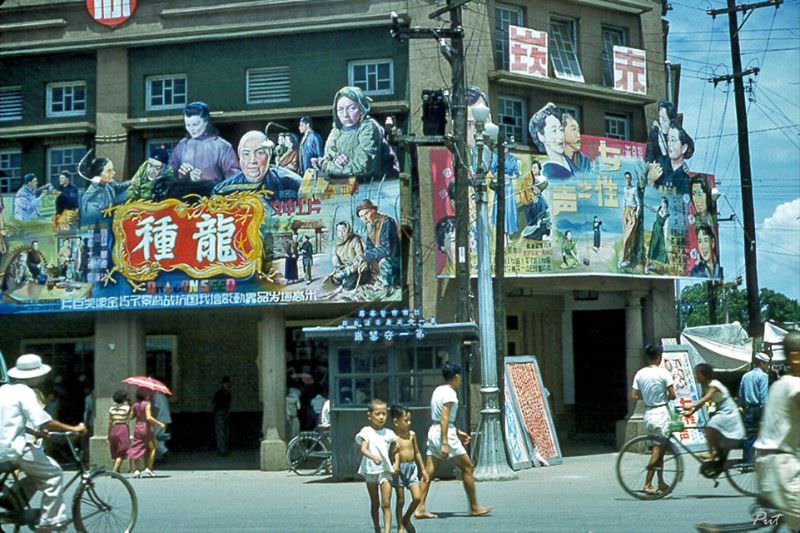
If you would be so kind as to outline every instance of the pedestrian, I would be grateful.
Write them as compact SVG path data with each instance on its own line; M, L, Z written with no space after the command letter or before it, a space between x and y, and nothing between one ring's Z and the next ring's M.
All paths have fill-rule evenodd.
M155 438L152 426L164 428L164 424L152 415L151 406L152 392L138 387L136 394L136 401L133 406L133 413L136 420L132 444L128 451L128 457L132 460L133 477L155 477L153 472L156 450ZM143 470L138 469L140 460L143 464Z
M784 515L783 523L791 530L800 530L800 331L791 331L782 339L789 371L771 386L765 406L759 434L754 446L756 450L755 468L759 484L760 499Z
M662 347L658 345L647 345L645 349L647 360L647 365L638 371L634 376L631 395L633 400L642 400L645 406L643 418L646 432L651 435L668 436L669 432L670 414L667 402L676 398L673 380L670 372L660 366L662 357ZM652 495L667 490L668 486L663 480L663 470L664 446L651 446L651 457L648 463L643 492ZM653 476L657 472L658 478L658 489L652 486Z
M155 412L155 416L164 424L164 428L156 428L154 435L156 443L156 458L160 460L164 459L169 451L165 443L172 437L169 431L169 426L172 422L169 401L163 393L159 392L155 392L153 396L153 408Z
M132 418L132 410L129 401L129 397L126 391L122 389L118 389L112 396L114 403L109 409L108 413L109 417L109 430L108 439L111 456L113 461L113 471L119 473L123 462L128 456L128 451L130 447L130 443L129 422Z
M301 406L300 397L301 391L297 388L293 386L289 388L285 401L288 437L290 440L299 434L300 430L300 422L298 416Z
M216 392L213 398L214 430L215 434L217 455L226 456L229 454L229 419L230 407L232 399L231 388L231 381L229 376L224 376L221 380L221 386Z
M355 437L355 441L360 447L360 452L362 456L358 473L365 479L370 500L370 511L375 533L381 533L379 514L379 507L383 511L383 533L390 533L391 527L392 463L390 456L390 448L396 437L393 431L384 427L387 419L387 403L378 399L373 399L369 404L367 415L369 424L363 427Z
M755 363L752 369L742 377L738 391L738 400L743 413L743 419L746 435L743 445L743 460L748 463L752 463L752 448L758 434L759 426L761 422L763 408L768 395L769 381L768 371L770 359L768 355L759 351L755 356Z
M411 411L401 405L392 405L391 412L396 439L390 450L393 461L393 483L396 493L396 516L398 527L398 533L402 533L404 529L409 533L415 533L415 529L411 522L412 517L421 500L420 478L426 484L429 480L418 445L416 434L411 428ZM411 492L412 500L407 510L403 513L405 492L406 488Z
M696 380L703 386L704 394L698 401L693 402L688 415L692 414L702 407L705 403L713 401L716 408L705 427L705 435L710 450L701 457L707 460L718 459L724 461L727 450L739 446L741 441L745 436L745 429L738 409L726 386L714 378L713 367L704 362L695 366Z
M464 447L471 439L469 434L455 428L458 406L457 390L461 385L463 371L459 364L447 361L443 364L441 370L445 383L434 390L431 399L431 410L432 424L429 429L427 439L427 455L425 468L429 481L421 483L421 501L415 512L416 519L437 518L435 514L428 512L425 507L425 502L433 475L439 462L451 458L462 473L462 481L469 503L469 515L474 516L486 515L491 512L491 508L481 506L477 501L473 465Z

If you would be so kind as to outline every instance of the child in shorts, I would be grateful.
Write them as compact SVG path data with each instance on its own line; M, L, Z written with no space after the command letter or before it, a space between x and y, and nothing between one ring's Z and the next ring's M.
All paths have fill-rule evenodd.
M360 447L362 458L358 473L365 479L370 500L370 511L375 533L381 533L378 510L380 506L383 512L384 533L390 533L391 527L392 462L390 458L390 448L396 437L393 431L384 427L387 419L387 403L378 399L373 399L369 404L367 416L369 425L363 427L355 437L356 442Z
M390 408L396 438L390 450L393 460L394 485L397 497L396 506L396 516L398 524L398 533L415 533L415 529L411 523L411 518L421 499L420 477L425 483L429 481L418 445L415 432L411 430L411 411L400 405L394 405ZM403 514L404 500L404 492L407 487L411 492L412 500L407 510Z

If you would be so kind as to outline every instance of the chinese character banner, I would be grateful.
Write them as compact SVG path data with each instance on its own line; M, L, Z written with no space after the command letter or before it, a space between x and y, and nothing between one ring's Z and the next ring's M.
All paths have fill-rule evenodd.
M0 313L105 310L338 302L399 301L401 296L400 186L398 160L380 125L369 116L369 99L356 87L344 87L334 96L333 127L324 141L307 118L299 120L299 134L252 130L231 141L218 136L210 121L208 105L196 101L184 107L185 137L171 149L155 146L131 177L118 176L113 161L89 152L73 169L61 171L58 185L39 186L39 177L27 173L16 193L5 195L0 203Z
M576 122L568 115L554 112L541 120L534 114L530 128L543 155L512 150L505 155L504 217L501 222L505 235L505 275L510 276L597 274L611 275L721 278L714 197L714 176L689 171L684 160L691 156L694 144L675 126L653 127L651 143L638 143L585 135L581 136ZM456 259L454 191L452 160L449 151L439 150L432 153L431 164L438 275L453 276ZM496 193L490 189L488 202L492 255L494 260L495 227L498 223ZM469 241L471 268L476 273L475 208L471 204ZM497 158L484 155L485 165L496 173Z

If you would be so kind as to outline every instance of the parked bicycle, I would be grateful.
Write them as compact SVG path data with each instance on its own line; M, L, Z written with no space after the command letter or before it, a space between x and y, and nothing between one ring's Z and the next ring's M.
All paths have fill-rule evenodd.
M302 431L288 443L286 456L289 469L301 476L315 475L321 472L329 473L331 469L332 448L329 429L318 428L313 431Z
M88 469L81 459L71 437L80 435L73 432L49 432L49 438L65 438L78 469L64 488L65 492L78 480L72 500L71 511L71 518L65 525L72 524L77 531L84 533L100 531L116 533L131 533L136 523L138 506L135 491L128 481L118 474L101 468ZM31 506L31 502L19 487L17 465L13 463L0 463L0 522L0 526L6 524L14 526L14 532L19 532L24 527L35 528L42 510Z
M727 450L718 458L707 461L682 443L676 435L687 429L703 429L693 426L684 426L682 422L672 422L668 436L656 435L643 435L635 437L625 443L617 458L616 465L616 474L619 483L628 494L638 499L651 500L663 498L672 492L679 481L683 478L684 469L682 454L688 454L700 464L700 474L714 481L715 489L719 484L719 479L723 474L737 491L746 496L756 496L758 489L756 474L752 463L743 461L742 447ZM651 459L651 449L659 445L663 450L663 462L661 467L653 467L657 475L659 470L663 479L658 490L651 493L643 491Z

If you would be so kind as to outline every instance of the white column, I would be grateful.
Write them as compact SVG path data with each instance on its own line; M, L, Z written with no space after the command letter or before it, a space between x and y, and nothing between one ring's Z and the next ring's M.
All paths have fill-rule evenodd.
M262 424L262 436L260 458L260 470L283 470L287 468L285 456L286 450L286 426L285 407L286 385L285 326L285 318L281 311L268 310L264 312L258 327L259 335L259 350L258 361L260 392L263 411Z
M630 393L634 376L638 369L642 366L644 338L642 315L642 298L647 294L642 291L630 291L626 297L625 319L626 331L626 388L625 393L627 398L629 416L627 420L617 421L616 438L618 448L628 439L636 434L640 433L642 422L642 403L633 401Z
M145 373L144 332L139 318L133 313L120 312L116 313L98 313L95 320L94 367L94 390L95 410L93 435L90 440L90 464L112 466L107 439L108 429L108 411L113 402L112 395L117 389L128 387L119 383L128 376Z

